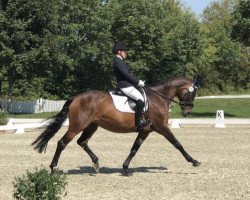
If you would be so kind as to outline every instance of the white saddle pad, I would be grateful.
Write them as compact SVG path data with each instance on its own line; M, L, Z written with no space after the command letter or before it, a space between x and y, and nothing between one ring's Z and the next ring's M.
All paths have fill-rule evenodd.
M111 91L110 94L112 98L116 109L122 112L135 113L135 111L133 111L130 107L128 101L128 97L126 96L124 96L113 94ZM144 108L144 113L148 108L148 104L146 103L146 106ZM147 101L145 93L144 92L144 96L145 102L147 102Z

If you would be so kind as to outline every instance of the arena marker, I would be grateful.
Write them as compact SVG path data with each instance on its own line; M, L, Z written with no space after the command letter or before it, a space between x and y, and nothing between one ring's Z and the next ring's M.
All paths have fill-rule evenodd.
M15 124L14 119L13 118L9 118L8 121L7 125L6 126L10 128L14 126Z
M225 128L224 115L224 111L222 110L217 110L216 117L216 121L215 128Z
M21 127L19 127L15 132L15 134L24 134L25 133L25 129Z
M173 119L171 126L171 128L181 128L180 125L180 124L179 120L175 119Z

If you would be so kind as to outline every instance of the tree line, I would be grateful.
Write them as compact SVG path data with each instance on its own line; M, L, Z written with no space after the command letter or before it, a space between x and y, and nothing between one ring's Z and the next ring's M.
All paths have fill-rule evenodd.
M112 69L112 55L111 50L115 41L124 41L129 47L128 61L134 74L150 85L173 76L193 77L196 73L203 77L203 94L236 93L250 92L250 84L249 44L250 22L250 0L224 0L212 3L204 10L201 18L196 16L178 0L111 0L107 1L93 0L1 0L0 19L0 98L22 100L41 98L58 99L65 99L88 90L110 90L114 88L115 81Z

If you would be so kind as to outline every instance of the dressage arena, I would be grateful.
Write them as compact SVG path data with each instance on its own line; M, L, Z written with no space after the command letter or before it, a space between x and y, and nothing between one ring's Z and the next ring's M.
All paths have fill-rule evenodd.
M192 157L200 161L202 165L196 168L186 161L178 150L173 147L170 143L161 136L153 132L143 144L130 164L130 169L134 172L132 177L126 177L122 176L122 165L130 150L137 134L133 133L127 134L115 134L99 128L89 142L89 145L99 158L100 166L100 173L95 176L91 167L92 163L89 157L76 143L78 136L71 142L63 152L60 160L58 166L67 175L68 185L66 189L68 193L64 199L71 200L90 200L105 199L109 200L130 199L142 200L169 199L173 200L200 199L215 199L250 200L250 125L229 125L225 128L216 128L210 125L186 125L179 129L172 129L174 134ZM66 130L64 126L49 143L46 154L39 154L32 149L31 144L42 130L30 130L24 134L0 134L0 200L6 200L12 199L14 177L20 176L28 170L32 171L37 167L45 167L49 169L49 165L55 152L57 141L63 135Z

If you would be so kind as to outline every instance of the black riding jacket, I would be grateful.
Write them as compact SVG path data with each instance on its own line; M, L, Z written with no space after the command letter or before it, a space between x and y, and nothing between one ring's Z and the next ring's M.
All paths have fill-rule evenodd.
M116 56L115 56L113 60L113 69L117 82L117 88L124 88L132 86L137 87L139 82L139 79L134 76L130 73L129 65L120 58Z

